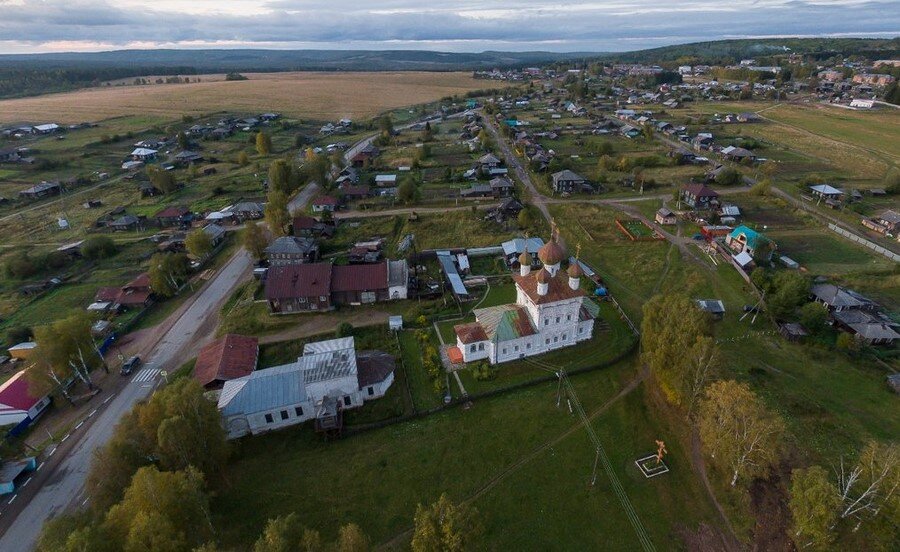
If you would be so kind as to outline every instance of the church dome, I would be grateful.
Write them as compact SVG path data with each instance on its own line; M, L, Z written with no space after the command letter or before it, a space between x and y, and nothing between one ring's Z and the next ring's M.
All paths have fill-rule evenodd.
M526 250L520 254L518 260L520 265L524 265L531 266L533 259L530 253Z
M557 265L563 260L565 253L554 237L546 244L539 249L538 254L539 260L545 265Z
M579 278L585 274L579 263L576 261L570 265L567 271L568 275L573 278Z
M543 284L548 284L552 277L548 271L544 268L541 268L536 277L537 282Z

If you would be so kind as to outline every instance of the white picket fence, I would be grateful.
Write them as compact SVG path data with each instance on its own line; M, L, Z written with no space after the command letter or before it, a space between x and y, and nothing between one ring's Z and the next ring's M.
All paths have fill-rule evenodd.
M862 238L857 235L835 225L831 223L828 224L829 229L854 242L864 246L882 255L895 262L900 262L900 255L897 254L873 242Z

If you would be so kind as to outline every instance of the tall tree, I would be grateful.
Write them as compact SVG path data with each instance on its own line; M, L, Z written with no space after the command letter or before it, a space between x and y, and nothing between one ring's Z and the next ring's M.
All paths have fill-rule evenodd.
M150 166L146 168L146 173L153 187L165 194L166 194L176 191L178 187L176 178L172 171L167 171L156 166Z
M713 381L722 366L722 357L721 352L713 338L708 336L700 336L687 353L686 360L686 371L683 384L685 399L685 406L689 416L693 414L700 400L707 385Z
M174 295L185 280L189 270L189 262L186 255L182 253L158 253L151 256L148 272L151 288L155 294L165 297L170 297Z
M668 400L672 403L687 409L691 408L697 391L695 381L696 371L704 367L704 362L694 363L696 359L714 360L716 358L709 343L703 341L705 350L698 349L692 353L692 348L696 347L699 339L709 334L709 318L686 295L674 293L652 297L643 307L644 316L641 327L642 337L641 359L652 371L655 379Z
M336 552L368 552L370 549L370 543L369 539L358 525L351 523L340 527L337 541L335 545Z
M477 520L477 511L467 506L453 503L446 494L442 494L440 498L429 506L417 505L414 521L414 531L411 544L413 552L460 552L476 549L481 531L481 527Z
M293 181L292 166L284 159L277 159L269 165L268 176L269 190L276 191L286 194L290 194L293 190Z
M261 131L257 133L255 143L258 154L262 156L265 156L269 155L272 149L272 142L271 137L266 133Z
M180 149L185 150L189 149L190 143L188 136L183 132L179 132L176 138L177 144Z
M265 256L265 249L268 244L264 228L255 221L248 221L241 233L241 243L256 260L262 260Z
M812 466L806 469L800 468L792 470L789 504L793 520L793 538L799 549L808 548L815 550L825 550L835 538L833 528L837 518L837 511L840 501L836 486L829 480L828 472L819 466Z
M262 534L255 543L253 548L253 552L293 552L297 550L303 538L304 530L297 515L294 512L289 515L268 520Z
M199 471L191 467L184 471L172 472L160 472L154 465L138 469L121 501L109 510L103 523L103 528L117 549L128 551L156 550L157 544L163 550L181 550L207 542L212 533L208 501L203 489L203 478Z
M740 478L762 477L779 460L784 423L779 416L769 410L747 384L728 380L713 383L707 389L704 400L700 405L699 428L702 442L714 463L732 474L730 483L733 487Z
M863 450L855 467L850 468L841 460L838 475L838 491L840 499L839 517L843 520L855 520L854 532L865 522L869 525L868 531L875 534L882 541L897 543L896 537L900 530L896 520L900 519L900 445L896 442L885 444L872 441Z
M89 387L94 387L90 371L104 364L103 357L98 353L91 334L91 320L87 313L78 311L51 324L35 327L34 332L35 340L38 344L34 357L35 361L33 367L26 372L26 376L37 389L48 392L58 388L68 398L65 383L72 377L79 379Z
M290 225L290 215L288 211L288 199L286 195L280 192L274 190L269 192L264 211L265 220L268 225L270 231L276 238L287 234L289 223Z
M200 227L188 233L185 239L185 246L188 252L197 259L204 259L209 255L213 248L212 240L209 234Z

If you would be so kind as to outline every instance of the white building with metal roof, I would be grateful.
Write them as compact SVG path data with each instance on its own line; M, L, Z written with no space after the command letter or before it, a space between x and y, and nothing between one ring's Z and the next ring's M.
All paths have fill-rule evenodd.
M354 337L349 337L306 344L302 355L295 362L256 371L247 376L225 382L218 399L218 406L229 439L258 434L315 419L317 428L336 429L341 426L341 411L362 406L366 401L383 397L393 382L394 360L391 355L377 351L356 352Z

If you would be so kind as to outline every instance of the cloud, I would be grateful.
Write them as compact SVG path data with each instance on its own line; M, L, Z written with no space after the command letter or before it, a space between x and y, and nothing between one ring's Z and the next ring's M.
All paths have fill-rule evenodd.
M173 47L250 47L356 49L424 48L472 51L485 49L577 51L611 51L737 36L828 35L894 36L900 33L900 0L735 0L728 2L705 0L672 0L662 3L657 0L570 1L522 0L515 2L495 0L466 0L429 6L418 0L332 0L328 2L301 0L158 0L150 3L133 0L0 0L0 52L58 50L61 45L69 49L110 49L142 45Z

